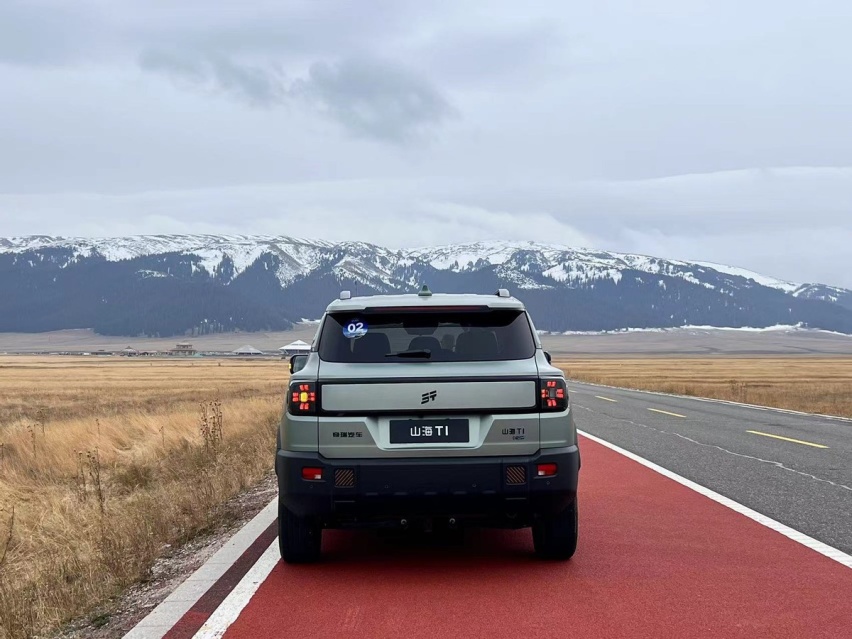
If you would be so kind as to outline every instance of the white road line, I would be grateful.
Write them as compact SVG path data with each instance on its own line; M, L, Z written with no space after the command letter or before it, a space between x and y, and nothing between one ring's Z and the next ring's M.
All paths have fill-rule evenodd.
M267 549L254 565L197 632L193 639L220 639L246 606L280 560L280 554L278 548L277 538Z
M777 521L753 510L742 504L702 486L652 462L596 436L578 429L581 435L633 460L652 470L689 488L700 494L749 518L847 567L852 569L852 556L804 534Z
M167 633L199 599L234 563L245 551L277 517L277 496L232 537L224 545L133 628L125 635L123 639L159 639Z
M690 396L638 389L601 384L595 384L574 379L569 379L568 381L586 386L611 389L633 393L640 393L702 402L724 404L739 407L744 407L757 410L776 412L800 416L814 417L828 420L852 423L852 418L849 418L840 416L806 412L759 405L750 404L719 399ZM574 389L574 393L578 390L588 392L586 389Z

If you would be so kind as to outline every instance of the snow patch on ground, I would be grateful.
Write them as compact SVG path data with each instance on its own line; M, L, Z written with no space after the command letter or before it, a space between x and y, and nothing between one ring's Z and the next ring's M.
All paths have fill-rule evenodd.
M602 331L583 331L545 332L545 334L556 335L598 335L632 333L659 333L693 331L724 331L747 332L803 332L832 334L852 338L852 335L820 329L805 328L801 323L794 325L776 325L765 327L729 327L705 325L687 325L676 327L652 328L625 328Z

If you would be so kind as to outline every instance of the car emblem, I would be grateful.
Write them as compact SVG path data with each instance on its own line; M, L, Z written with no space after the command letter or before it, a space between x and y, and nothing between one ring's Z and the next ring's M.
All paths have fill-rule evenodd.
M432 390L421 395L421 405L426 404L430 402L435 400L437 396L437 390Z

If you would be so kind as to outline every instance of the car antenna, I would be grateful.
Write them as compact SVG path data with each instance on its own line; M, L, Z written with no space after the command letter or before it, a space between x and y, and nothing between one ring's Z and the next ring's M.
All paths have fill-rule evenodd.
M423 285L418 295L422 297L427 297L432 296L432 292L431 292L426 284L423 284Z

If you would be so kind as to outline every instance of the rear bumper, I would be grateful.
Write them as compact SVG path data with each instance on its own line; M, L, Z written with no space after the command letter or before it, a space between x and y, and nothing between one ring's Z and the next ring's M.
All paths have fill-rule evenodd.
M531 456L503 457L365 459L328 459L317 453L300 453L278 450L276 461L280 499L283 505L299 516L318 517L329 527L377 524L421 517L448 518L491 526L521 527L530 525L537 516L560 512L572 504L576 497L581 453L575 445L566 448L547 449ZM558 469L555 476L537 477L537 464L556 463ZM302 474L303 467L322 468L322 480L304 480Z

